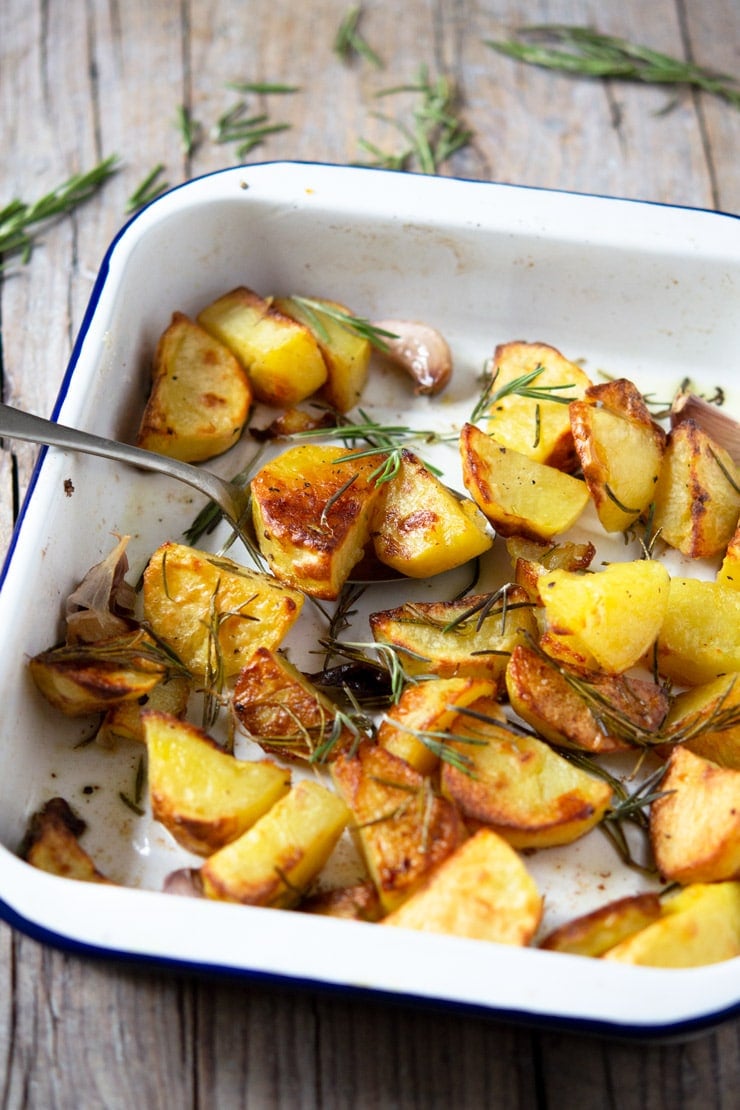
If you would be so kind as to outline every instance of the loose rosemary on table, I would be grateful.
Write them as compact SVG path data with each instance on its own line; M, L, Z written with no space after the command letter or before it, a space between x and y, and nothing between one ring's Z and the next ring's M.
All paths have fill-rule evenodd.
M601 33L588 27L552 24L523 27L516 32L516 38L504 41L486 40L486 45L500 53L523 62L578 76L599 79L617 79L650 84L692 87L719 97L740 109L740 89L736 78L684 59L676 58L643 45L632 43L622 38Z
M143 179L128 199L125 208L126 214L131 214L141 209L169 188L169 183L160 179L165 169L164 164L158 163Z
M369 165L406 171L415 169L423 173L435 175L449 158L472 141L473 133L462 121L459 114L459 99L454 85L446 76L439 76L434 80L430 79L426 66L421 66L414 82L381 90L376 96L385 97L401 93L417 93L421 98L412 111L412 122L410 126L395 118L375 112L375 118L391 123L405 138L406 144L400 151L393 153L384 152L374 144L364 139L359 140L359 146L373 157Z
M382 69L384 64L381 58L369 44L359 28L362 12L362 6L358 5L351 8L344 17L338 29L334 40L333 49L336 55L344 62L349 62L355 57L361 57L377 68Z
M119 168L118 155L111 155L86 172L75 175L31 204L15 198L0 210L0 271L6 266L8 257L19 255L22 263L27 263L38 238L40 227L58 217L70 214L82 203L94 194Z

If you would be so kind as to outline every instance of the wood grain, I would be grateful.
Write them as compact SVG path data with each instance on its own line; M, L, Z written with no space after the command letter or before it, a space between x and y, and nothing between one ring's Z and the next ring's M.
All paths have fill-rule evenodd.
M740 211L740 113L711 97L682 90L668 113L671 91L613 82L593 83L516 64L485 45L525 22L585 23L728 72L740 72L740 8L735 0L628 0L608 6L597 0L497 0L419 0L404 6L384 0L365 4L361 29L386 62L381 72L361 60L343 65L332 51L333 36L348 6L344 0L259 4L251 0L43 0L5 0L0 6L0 204L17 195L29 200L110 153L121 156L120 172L73 216L47 229L29 265L9 267L0 280L2 400L45 414L51 411L103 252L125 218L126 198L155 164L162 162L171 184L234 163L234 151L210 137L217 118L237 99L228 81L281 81L301 87L295 95L254 97L255 107L292 126L254 151L249 160L299 159L343 163L361 160L360 137L394 150L401 139L397 128L376 115L407 111L410 97L376 98L378 90L414 80L422 64L457 81L475 141L442 169L446 174ZM256 1107L552 1107L668 1110L734 1106L740 1071L739 1020L680 1045L638 1044L519 1028L467 1014L436 1013L396 1004L342 998L249 982L212 981L89 959L54 950L3 925L0 929L0 1104L3 1108ZM11 521L30 478L35 450L6 443L0 462L0 552L9 544ZM203 123L202 139L192 155L184 154L174 119L181 104Z

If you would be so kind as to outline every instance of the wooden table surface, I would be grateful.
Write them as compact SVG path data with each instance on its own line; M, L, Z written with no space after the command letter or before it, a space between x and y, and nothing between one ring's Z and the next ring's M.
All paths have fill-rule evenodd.
M251 0L0 0L0 207L16 195L29 201L110 154L119 155L122 168L92 200L45 232L29 263L12 265L0 278L2 400L44 414L50 413L102 254L124 219L127 197L158 162L170 184L237 162L234 147L214 141L211 127L236 98L228 82L280 82L300 87L298 94L255 98L274 120L291 124L251 152L247 161L294 159L347 163L364 159L360 136L388 149L398 144L399 134L377 118L376 90L414 80L422 64L457 81L473 140L440 171L446 174L740 212L740 111L708 95L615 82L595 83L522 65L496 54L484 44L525 23L557 22L591 26L721 70L740 74L740 4L735 0L628 0L608 5L596 0L416 0L408 4L383 0L365 3L360 27L385 64L381 71L361 57L348 65L331 49L347 0L259 4ZM627 1043L512 1027L474 1015L447 1014L247 983L206 982L62 954L0 924L0 1106L5 1107L413 1107L728 1108L735 1105L740 1074L739 1019L678 1046ZM0 457L0 555L4 549L37 452L30 446L6 442ZM182 104L203 124L199 145L186 155L175 119Z

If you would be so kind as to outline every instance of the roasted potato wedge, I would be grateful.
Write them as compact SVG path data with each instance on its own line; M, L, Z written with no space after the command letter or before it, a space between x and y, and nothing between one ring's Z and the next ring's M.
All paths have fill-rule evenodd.
M298 904L331 855L350 817L350 811L338 795L318 782L308 779L298 783L244 834L209 857L201 867L200 874L204 895L216 900L289 909Z
M386 925L522 946L528 945L537 930L542 914L543 900L519 856L504 840L488 829L481 829L434 871L424 886L381 922Z
M154 359L151 389L139 428L136 441L138 446L184 461L199 462L221 454L233 446L240 437L248 416L252 400L252 392L244 369L232 352L197 323L182 313L175 313L169 326L159 340Z
M66 716L77 717L106 711L112 706L127 702L137 703L169 675L171 664L145 631L136 631L95 643L84 643L54 648L34 656L29 662L29 669L35 684L49 703Z
M729 542L716 579L721 585L740 590L740 520Z
M196 319L203 328L231 350L246 371L255 397L265 403L282 408L293 406L315 393L327 380L327 366L314 336L308 327L278 310L272 303L246 287L239 287L222 296L201 311Z
M473 719L462 712L450 727L455 737L448 745L464 762L463 768L446 760L441 767L441 790L458 808L469 825L485 825L492 828L515 848L540 848L571 843L591 830L603 817L611 801L612 789L607 783L590 775L559 755L545 743L532 736L517 734L505 723L500 708L488 698L474 706L479 715ZM459 740L460 736L471 738L469 744ZM480 714L487 716L488 720L480 720Z
M183 676L175 676L160 683L152 689L150 693L135 701L122 702L108 709L96 734L96 742L104 747L113 747L119 741L145 742L142 714L144 710L156 710L174 717L181 717L185 714L192 689L192 680Z
M151 557L143 575L143 601L145 618L157 636L168 645L192 674L199 675L235 675L258 646L277 648L299 615L304 601L303 595L268 575L241 566L231 559L167 541Z
M320 398L337 411L344 414L356 406L360 399L367 379L372 348L370 342L332 316L322 312L319 307L307 312L296 299L276 297L273 302L274 306L285 315L297 320L310 329L321 351L327 369L327 378L319 392ZM347 307L337 302L315 297L311 302L315 306L325 306L332 311L352 315Z
M665 775L660 784L661 795L652 803L650 817L650 837L656 864L663 878L685 884L696 882L716 882L740 877L740 771L721 767L678 745L671 754Z
M206 856L239 837L272 807L290 788L290 772L267 760L257 761L239 760L219 747L202 729L167 714L146 709L142 716L148 760L148 785L153 817L164 825L181 846L196 854Z
M568 472L574 470L577 464L567 406L562 400L574 400L582 396L591 383L585 372L549 344L516 341L496 346L492 366L492 397L526 376L532 375L528 389L540 391L544 396L533 397L514 390L494 400L488 411L487 431L502 445L546 465Z
M371 522L371 534L375 553L381 562L411 578L428 578L466 563L490 549L494 541L485 519L472 501L458 498L410 451L403 450L398 473L381 487Z
M397 704L391 707L384 715L378 730L378 743L404 760L418 772L425 775L431 774L438 764L439 734L446 731L459 712L460 707L468 706L482 697L495 695L497 684L489 679L473 677L459 677L446 679L430 679L420 683L407 685Z
M412 675L427 674L447 678L467 676L489 679L502 689L507 659L514 647L538 632L532 606L523 590L513 586L503 594L471 595L453 602L417 602L370 614L370 625L374 640L394 646L401 655L405 670Z
M608 532L624 531L648 509L654 498L665 447L665 433L653 420L639 392L631 382L621 379L587 389L584 400L572 402L568 407L574 442L584 479L602 526Z
M653 523L662 540L685 555L694 558L713 556L725 552L736 528L740 511L740 471L727 451L715 442L695 421L688 419L676 425L670 432L658 483L655 492L655 508Z
M333 783L352 811L354 832L369 873L376 886L385 913L395 909L423 882L427 875L455 850L465 837L465 831L457 810L449 801L436 795L429 780L391 752L365 740L353 757L341 756L330 766Z
M728 960L740 955L740 882L723 882L707 884L694 884L663 900L662 914L659 919L607 951L602 958L612 961L637 965L674 968L703 966Z
M539 591L537 587L537 578L548 570L562 569L574 572L588 570L596 554L596 547L591 542L575 543L568 541L557 543L530 540L516 535L506 539L506 548L512 563L515 583L523 588L532 601L540 605Z
M683 691L674 696L662 730L669 741L680 742L684 748L718 765L740 771L740 672L735 672ZM673 749L669 745L667 755Z
M740 592L719 582L680 577L671 577L667 607L657 640L657 659L660 672L680 685L698 685L730 673L740 671Z
M313 596L329 600L336 599L353 568L361 559L370 535L370 523L379 491L373 476L380 457L352 458L343 447L306 445L291 448L261 468L251 483L254 526L260 548L276 577Z
M465 424L460 437L460 448L464 485L478 506L501 536L517 535L546 540L565 532L575 524L588 503L589 493L584 482L551 466L546 465L497 441L472 424Z
M621 563L612 563L599 572L582 574L556 570L541 576L537 581L545 613L547 629L541 640L542 647L553 657L611 674L620 674L637 664L654 643L663 626L669 603L670 576L664 566L656 561L643 559Z
M19 855L36 868L59 876L89 882L106 884L110 882L98 869L89 855L78 842L86 828L86 823L74 813L68 803L61 797L51 798L30 820Z
M336 706L282 654L259 647L239 673L234 689L232 702L235 713L242 726L261 747L280 758L307 762L316 759L322 762L334 759L354 743L354 734L337 719Z
M661 901L656 893L644 893L618 899L566 923L547 935L538 946L547 950L591 957L599 957L661 917Z
M606 675L600 672L571 671L528 645L517 645L509 658L506 671L506 687L510 703L515 712L538 733L556 746L570 747L601 754L629 749L631 745L627 737L633 732L656 733L665 720L669 707L669 699L663 688L650 681L623 675Z

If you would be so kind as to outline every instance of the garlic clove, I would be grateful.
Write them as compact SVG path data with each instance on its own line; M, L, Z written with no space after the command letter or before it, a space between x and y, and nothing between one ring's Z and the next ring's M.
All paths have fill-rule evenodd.
M688 391L679 392L671 405L670 420L671 428L690 418L705 431L716 444L726 450L736 464L740 464L740 423L717 405L707 401L695 394Z
M413 321L389 319L372 323L374 327L392 333L394 337L385 339L386 348L383 352L389 359L408 373L416 384L415 393L422 395L435 395L445 388L452 374L452 356L447 342L437 330L426 324Z

